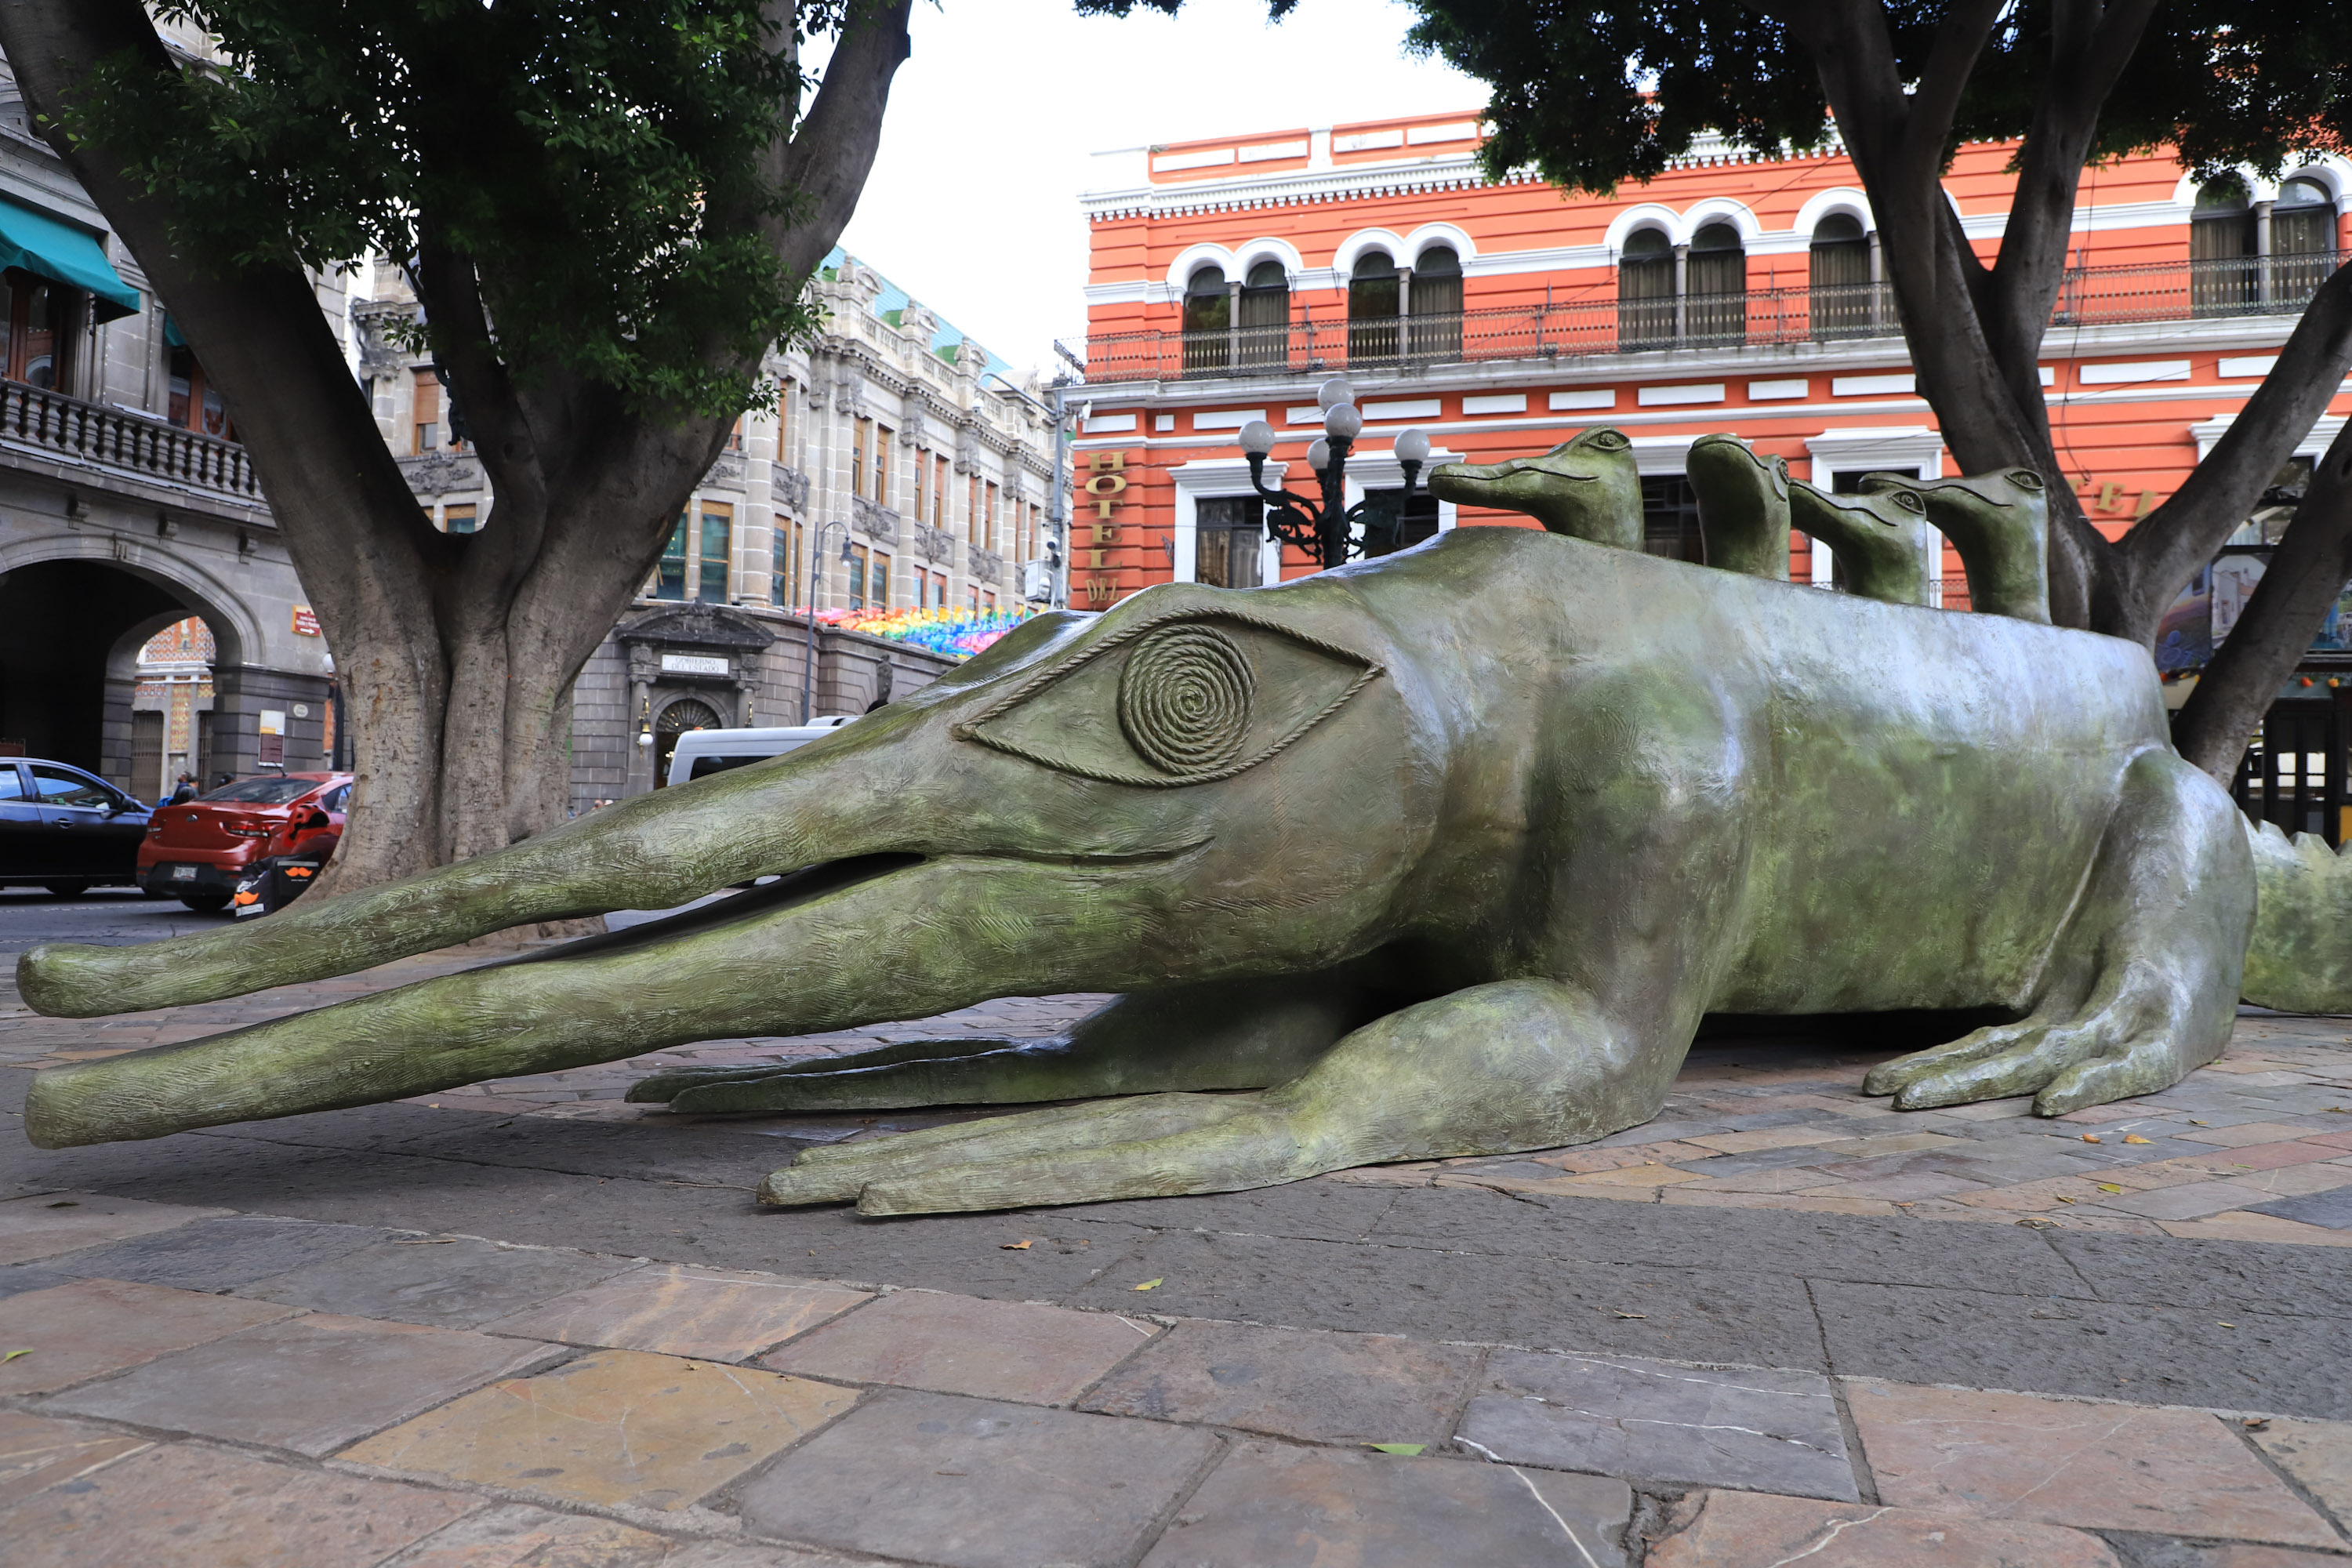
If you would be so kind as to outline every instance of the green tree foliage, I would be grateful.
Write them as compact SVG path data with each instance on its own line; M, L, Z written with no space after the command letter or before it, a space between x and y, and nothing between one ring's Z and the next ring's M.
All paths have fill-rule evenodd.
M1483 154L1492 174L1532 168L1567 191L1601 194L1658 175L1704 132L1765 158L1822 146L1831 130L1819 60L1782 16L1790 6L1703 0L1412 0L1420 17L1407 42L1489 85L1494 134ZM2352 10L2339 6L2291 7L2260 0L2195 0L2160 5L2100 115L2093 158L2173 145L2187 166L2207 173L2243 163L2273 175L2292 157L2352 146ZM2025 0L1993 19L1952 117L1947 156L1961 143L2026 137L2052 89L2053 30L2074 6ZM1958 5L1911 2L1884 5L1884 36L1899 79L1915 84L1925 73Z
M411 262L428 247L468 258L500 362L520 376L551 365L620 391L635 405L732 416L756 398L755 364L764 346L809 330L798 288L755 220L789 214L795 195L762 176L761 155L783 134L803 95L797 45L841 23L842 0L797 12L798 37L782 39L756 0L438 0L363 5L300 0L170 0L158 14L215 37L223 64L160 74L130 57L104 61L67 119L68 133L107 153L171 210L173 242L220 272L290 260L322 270L369 252Z

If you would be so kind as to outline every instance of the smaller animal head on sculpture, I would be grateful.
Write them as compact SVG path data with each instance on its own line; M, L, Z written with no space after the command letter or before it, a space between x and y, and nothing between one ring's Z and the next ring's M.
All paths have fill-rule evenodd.
M1550 531L1622 548L1641 548L1643 520L1640 478L1630 438L1612 427L1590 429L1543 454L1492 465L1444 464L1431 473L1427 484L1432 494L1441 500L1524 512L1535 517Z

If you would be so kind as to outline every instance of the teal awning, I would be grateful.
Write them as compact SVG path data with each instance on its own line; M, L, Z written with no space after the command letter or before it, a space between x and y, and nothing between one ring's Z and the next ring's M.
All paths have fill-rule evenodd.
M186 340L178 327L174 319L167 312L164 318L163 328L164 339L167 346L173 348L186 347Z
M101 321L137 312L142 304L139 291L127 285L108 261L96 237L56 219L0 197L0 267L18 268L52 280L85 289L94 297L96 319Z

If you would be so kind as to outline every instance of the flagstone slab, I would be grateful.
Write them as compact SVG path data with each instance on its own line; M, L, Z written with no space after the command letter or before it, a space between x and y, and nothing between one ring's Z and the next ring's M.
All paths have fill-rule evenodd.
M2326 1319L2352 1319L2352 1273L2334 1253L2297 1245L2244 1245L2182 1248L2163 1238L2077 1233L2070 1229L2050 1234L2046 1243L2103 1300L2213 1309L2220 1318L2243 1311Z
M155 1446L150 1439L120 1434L94 1425L0 1409L0 1510L5 1510L53 1486L70 1483L107 1465Z
M341 1458L392 1470L551 1494L599 1505L630 1505L669 1511L686 1507L813 1432L856 1404L856 1391L742 1367L618 1350L601 1352L531 1377L505 1379L345 1450Z
M2206 1127L2187 1126L2168 1130L2169 1136L2179 1141L2231 1148L2311 1139L2315 1133L2326 1133L2330 1130L2322 1125L2303 1126L2273 1121L2256 1121Z
M308 1265L245 1286L241 1294L323 1311L450 1328L475 1328L553 1297L593 1284L636 1267L639 1260L558 1248L507 1246L473 1238L421 1237L387 1239L336 1258Z
M2352 1418L2352 1321L2339 1315L2273 1315L2239 1304L2109 1302L2055 1297L2040 1300L1992 1291L1935 1290L1817 1280L1811 1285L1819 1324L1838 1373L1905 1384L1945 1384L2223 1409L2252 1409L2334 1419ZM2273 1249L2334 1258L2320 1248L2279 1247ZM2201 1247L2174 1264L2193 1268Z
M2279 1417L2270 1420L2264 1427L2247 1432L2253 1442L2347 1527L2352 1527L2352 1423Z
M210 1292L229 1290L297 1268L338 1258L392 1237L394 1233L377 1228L258 1215L240 1215L191 1222L50 1260L47 1267L82 1278L108 1278Z
M640 1350L707 1360L742 1362L872 1299L871 1293L756 1274L729 1272L677 1265L652 1265L550 1300L488 1325L492 1331L579 1344Z
M2201 1218L2221 1212L2249 1207L2263 1202L2263 1194L2226 1182L2209 1181L2169 1186L2137 1193L2101 1195L2100 1206L2158 1220L2185 1220Z
M2336 1546L2342 1538L2251 1453L2220 1417L2193 1410L2079 1402L2024 1394L1912 1386L1856 1379L1846 1383L1847 1399L1883 1502L1948 1514L2290 1545Z
M676 1540L608 1520L562 1513L526 1505L490 1506L449 1525L388 1561L383 1568L670 1568Z
M498 1377L524 1375L569 1354L562 1348L475 1333L315 1313L265 1325L167 1355L115 1378L58 1396L44 1408L279 1447L319 1458Z
M1481 1361L1475 1348L1430 1344L1394 1337L1321 1332L1213 1322L1181 1322L1108 1378L1080 1406L1093 1412L1240 1428L1316 1442L1438 1444L1444 1440Z
M2352 1187L2338 1186L2330 1190L2267 1201L2258 1201L2243 1205L2254 1212L2334 1230L2352 1230Z
M128 1282L99 1279L79 1281L9 1297L0 1326L0 1354L22 1349L29 1352L0 1363L0 1394L50 1392L296 1313L293 1308Z
M1465 1445L1501 1461L1633 1478L1854 1500L1858 1493L1831 1385L1825 1377L1801 1371L1717 1368L1632 1358L1496 1351L1488 1359L1485 1393L1473 1400L1460 1429Z
M76 1282L79 1276L36 1264L0 1266L0 1300L28 1291L48 1289Z
M2114 1552L2096 1537L2068 1529L2002 1521L1955 1520L1948 1515L1875 1505L1824 1503L1792 1498L1718 1490L1702 1497L1693 1523L1649 1548L1645 1568L1762 1568L1762 1564L1802 1562L1810 1568L2120 1568Z
M832 1324L809 1333L758 1361L762 1367L852 1382L875 1383L1034 1404L1060 1404L1076 1397L1145 1344L1159 1331L1151 1324L1108 1312L1085 1312L1042 1304L998 1301L917 1290L893 1292Z
M179 1443L149 1449L0 1512L0 1533L9 1568L373 1568L389 1555L483 1505L477 1498L277 1462L224 1449Z
M756 1533L845 1551L865 1552L959 1568L1108 1568L1129 1563L1164 1511L1221 1451L1219 1438L1197 1428L907 1390L875 1399L739 1489L738 1500L748 1526Z
M77 1192L51 1192L0 1202L0 1265L48 1258L99 1244L227 1215L227 1209L162 1204Z
M1562 1563L1619 1568L1627 1562L1622 1542L1633 1502L1630 1487L1612 1479L1440 1459L1245 1444L1236 1447L1183 1506L1141 1568L1424 1568L1442 1563L1475 1564L1479 1568L1554 1568Z

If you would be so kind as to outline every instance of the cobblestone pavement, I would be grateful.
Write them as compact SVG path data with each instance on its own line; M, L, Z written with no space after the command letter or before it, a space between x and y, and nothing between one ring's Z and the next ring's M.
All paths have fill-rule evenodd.
M0 1557L19 1565L838 1568L843 1564L1517 1565L2315 1568L2352 1552L2352 1047L2345 1022L2247 1015L2225 1059L2163 1095L2048 1122L2012 1103L1898 1115L1857 1089L1881 1049L1806 1037L1703 1045L1657 1122L1579 1150L1360 1170L1260 1193L990 1215L864 1222L845 1211L759 1212L743 1190L797 1147L937 1121L938 1116L681 1118L618 1099L651 1066L840 1051L898 1037L1051 1033L1099 999L1047 997L822 1038L714 1043L636 1062L138 1144L43 1153L0 1128ZM235 1002L104 1021L36 1019L0 992L0 1071L12 1120L30 1068L180 1039L481 961L435 955Z

